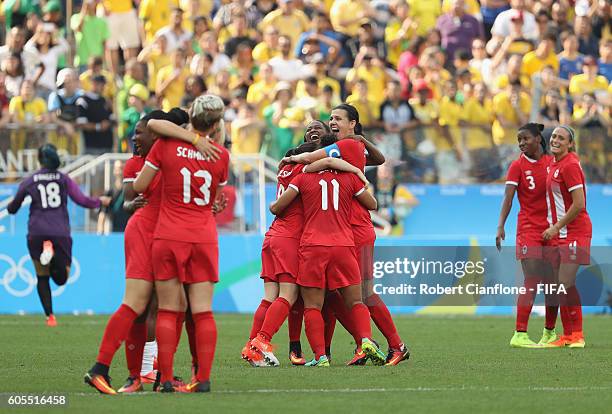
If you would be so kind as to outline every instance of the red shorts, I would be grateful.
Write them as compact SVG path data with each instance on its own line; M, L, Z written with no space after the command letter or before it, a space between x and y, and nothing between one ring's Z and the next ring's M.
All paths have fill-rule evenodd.
M218 244L204 243L193 243L180 241L156 239L153 242L152 250L153 268L155 276L155 280L167 280L175 278L179 279L181 283L190 284L204 282L218 282Z
M590 264L590 254L591 238L587 237L575 237L571 238L558 239L555 241L558 248L561 263L570 263L582 265L586 265Z
M154 282L154 278L151 251L153 240L153 234L155 227L155 222L150 221L141 217L134 217L128 221L124 234L124 246L125 256L126 278L135 279L142 279L150 282Z
M359 285L361 282L359 267L354 247L342 246L301 246L299 252L299 269L298 273L297 284L301 286L332 290L353 285Z
M262 264L261 278L266 282L287 283L296 283L298 272L299 257L298 253L300 240L298 239L283 237L266 236L263 243L261 256Z
M543 239L541 233L533 232L529 233L518 233L516 237L516 256L517 260L530 259L542 259L551 263L555 267L559 265L558 249L555 247L555 243L551 241L547 241Z
M355 249L356 256L360 270L361 280L371 280L373 277L373 258L374 246L373 241L371 244L359 245L356 246Z

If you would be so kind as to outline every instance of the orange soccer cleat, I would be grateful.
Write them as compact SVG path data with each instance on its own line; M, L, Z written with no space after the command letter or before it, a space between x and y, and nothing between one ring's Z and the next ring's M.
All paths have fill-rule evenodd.
M116 392L121 393L132 393L136 392L143 391L143 389L142 382L140 378L136 378L128 377L124 386L123 386Z
M561 335L557 340L544 345L545 348L558 348L568 346L572 339L572 335Z
M350 361L345 364L348 366L356 366L365 365L367 361L368 357L359 345L355 350L354 356L353 357Z
M306 364L306 361L304 357L300 354L298 355L295 351L291 351L289 355L289 358L292 365L297 366L302 366Z
M88 372L84 378L84 382L94 388L99 392L103 394L111 395L115 395L118 393L110 386L110 377L102 375L91 373L93 372Z
M389 350L385 365L390 366L394 366L400 363L401 361L408 360L410 356L410 353L407 347L403 343L399 349L389 349Z
M570 341L568 342L567 347L572 348L585 348L586 344L584 337L583 332L574 332L571 337Z
M46 318L46 325L50 327L56 327L57 325L57 321L54 315L52 314Z
M261 354L267 366L276 367L280 365L279 361L273 352L275 347L267 340L263 337L259 335L250 341L251 349Z

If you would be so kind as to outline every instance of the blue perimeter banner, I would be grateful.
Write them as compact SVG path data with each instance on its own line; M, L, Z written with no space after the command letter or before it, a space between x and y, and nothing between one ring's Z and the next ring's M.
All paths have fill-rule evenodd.
M113 312L121 302L125 287L124 267L123 234L104 236L86 234L74 234L72 271L68 284L63 287L53 286L55 313L107 314ZM220 281L216 287L214 302L214 311L249 313L254 311L261 300L263 292L263 284L259 276L261 265L260 256L262 237L257 235L221 235L219 240L220 256ZM0 314L41 313L41 308L36 291L36 278L33 266L27 251L25 235L0 237ZM514 306L392 306L391 310L395 313L446 314L513 314ZM404 237L400 238L388 237L377 240L377 246L421 246L430 245L447 246L451 245L476 247L482 244L476 238L435 242ZM603 305L584 310L588 312L604 311ZM481 240L490 246L490 241Z

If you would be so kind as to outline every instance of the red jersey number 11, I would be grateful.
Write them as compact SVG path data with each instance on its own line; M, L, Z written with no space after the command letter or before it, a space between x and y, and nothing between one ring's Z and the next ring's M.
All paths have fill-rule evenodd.
M319 182L322 191L321 198L321 206L322 210L328 210L328 182L322 179ZM332 198L333 206L334 210L338 211L339 207L339 182L335 179L331 180L332 189L333 195L332 193Z
M204 198L194 197L193 200L196 205L201 206L209 205L210 199L210 188L212 181L212 176L207 170L199 170L193 173L193 177L203 178L204 182L199 189ZM192 201L191 190L191 179L192 175L191 171L185 167L184 167L179 171L183 177L183 203L188 204Z

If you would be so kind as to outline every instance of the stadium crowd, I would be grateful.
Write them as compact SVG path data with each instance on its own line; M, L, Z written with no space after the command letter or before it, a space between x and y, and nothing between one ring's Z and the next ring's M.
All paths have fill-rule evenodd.
M499 180L517 154L516 128L531 119L550 127L559 123L571 124L579 130L579 148L588 178L595 182L611 182L612 172L604 167L612 160L609 135L612 64L612 35L609 0L598 0L194 0L74 0L74 14L66 16L66 3L59 0L4 0L0 9L4 20L5 44L0 49L0 128L17 124L20 128L2 136L3 148L21 149L28 145L23 127L52 125L45 138L70 153L130 152L136 121L153 109L186 106L205 91L222 97L227 107L225 118L234 154L265 153L277 159L303 137L306 123L314 119L329 120L331 108L344 101L357 107L367 136L383 150L397 179L404 182L463 183Z

